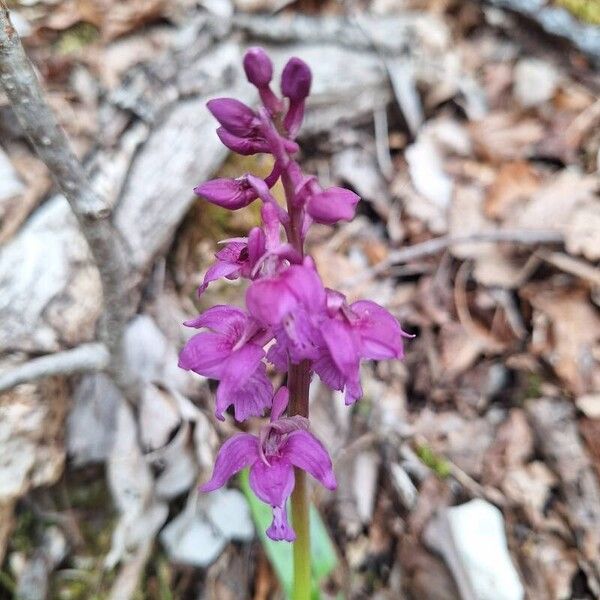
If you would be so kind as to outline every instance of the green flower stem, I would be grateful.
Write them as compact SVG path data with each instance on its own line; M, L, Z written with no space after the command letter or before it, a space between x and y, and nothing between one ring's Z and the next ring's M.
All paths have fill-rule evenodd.
M295 469L295 488L291 497L292 509L292 521L297 537L293 545L294 571L294 576L292 600L309 600L311 592L310 538L309 531L309 506L306 482L306 475L301 469Z
M306 474L301 469L295 469L295 487L291 497L292 513L292 524L297 536L293 546L294 569L294 578L292 600L310 600L311 592L310 534L309 529L309 504L307 490ZM309 362L305 360L297 365L290 364L288 375L288 386L290 394L290 415L300 415L308 418L309 406L308 395L310 383L310 375Z

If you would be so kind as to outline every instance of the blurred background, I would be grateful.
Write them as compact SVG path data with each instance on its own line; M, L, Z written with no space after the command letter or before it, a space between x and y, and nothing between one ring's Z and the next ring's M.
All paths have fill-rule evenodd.
M98 190L114 206L113 221L125 243L132 267L130 316L124 338L127 365L143 386L134 411L103 373L47 377L8 389L0 397L0 598L78 600L283 599L290 575L289 546L268 544L261 536L262 505L250 502L243 479L229 490L198 497L195 486L208 478L216 449L235 425L215 421L210 383L177 369L177 352L185 339L181 321L215 303L242 303L244 288L241 282L217 282L199 301L194 294L220 239L244 235L259 217L255 206L230 214L194 198L191 188L208 178L270 171L266 157L232 157L220 144L204 102L214 96L232 96L249 103L257 100L240 67L246 47L261 44L272 54L278 71L290 55L301 56L314 70L313 92L301 137L301 164L325 185L346 185L362 197L356 220L333 229L316 227L308 244L326 283L353 298L368 297L388 307L415 338L407 342L405 362L368 365L363 371L364 398L350 410L316 380L312 385L311 421L333 455L340 488L334 493L315 488L315 598L438 600L562 600L600 597L600 205L598 172L600 165L600 2L596 0L375 0L371 2L324 0L23 0L10 2L11 17L41 78L48 100ZM102 306L100 280L70 209L23 134L7 99L0 98L0 378L29 360L93 342Z

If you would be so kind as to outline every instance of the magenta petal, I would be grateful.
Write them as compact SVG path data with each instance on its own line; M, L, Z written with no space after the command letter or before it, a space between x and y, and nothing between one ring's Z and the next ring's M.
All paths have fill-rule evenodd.
M223 336L218 334L206 332L202 332L192 337L184 346L180 353L179 357L178 366L183 369L190 370L207 377L218 378L222 370L224 361L228 358L231 352L231 346Z
M329 387L334 390L343 391L346 384L346 379L343 373L339 369L328 352L324 351L322 354L312 365L313 370L317 373L322 381Z
M286 506L272 506L273 516L273 520L270 526L266 531L266 535L271 539L275 541L285 541L292 542L296 539L296 535L293 529L289 524L287 517Z
M384 308L374 302L366 300L361 300L352 304L350 308L360 318L355 327L361 338L361 352L363 357L378 360L403 357L403 345L402 338L404 334L397 320Z
M289 399L289 392L287 387L283 386L278 390L273 398L270 420L272 422L280 419L287 407Z
M284 274L287 285L294 293L298 299L306 308L312 312L320 312L324 311L326 304L326 292L321 280L316 270L310 266L300 265L292 265Z
M249 481L251 487L259 499L273 506L283 506L293 490L295 481L293 469L291 464L288 459L276 456L271 456L268 464L261 460L254 462L251 467Z
M257 126L259 123L256 113L249 107L236 99L230 98L219 98L208 101L207 105L208 109L224 128L234 135L241 137L247 137L254 134Z
M298 430L289 434L286 440L280 448L281 457L286 457L295 466L307 472L324 486L328 489L333 490L337 487L336 479L333 470L332 462L327 451L323 445L314 435L307 431L303 430Z
M360 358L355 337L348 325L336 319L327 319L321 325L320 330L332 358L339 370L345 375L347 379L356 380L358 377Z
M360 381L355 381L353 382L348 382L345 388L345 393L344 397L346 405L350 405L354 404L357 400L361 398L363 393L362 388Z
M274 365L278 372L284 373L288 370L289 362L289 354L287 342L287 336L279 335L275 344L270 347L267 353L267 360Z
M241 422L252 416L261 417L271 405L273 396L272 384L266 374L265 364L260 363L254 373L245 381L238 386L230 381L221 381L217 390L215 414L220 420L224 420L224 412L229 406L234 405L234 416L237 422Z
M218 261L208 269L204 277L203 282L199 287L197 292L199 296L207 289L209 284L212 282L222 278L235 279L240 273L240 265Z
M307 211L316 222L329 225L333 225L339 221L350 221L354 217L356 206L361 197L351 191L343 188L333 187L311 196L310 197L307 204Z
M247 184L243 178L237 179L221 179L210 180L199 185L194 188L194 193L199 196L203 197L208 201L214 204L230 210L236 210L247 206L257 198L256 194Z
M223 127L219 127L216 131L219 138L224 145L231 150L241 155L248 156L260 153L266 153L270 150L267 142L263 139L255 137L249 138L238 137Z
M246 304L250 314L263 324L268 325L278 325L286 314L288 314L297 305L297 300L295 296L287 286L280 276L271 278L266 278L255 281L248 287L246 294Z
M248 264L252 270L258 261L264 254L266 250L266 241L265 234L261 228L255 227L249 233L247 246L248 256Z
M238 433L226 441L219 450L215 463L212 478L199 489L204 492L209 492L221 487L236 473L255 462L259 460L258 447L258 439L253 435L242 433Z
M223 334L234 343L242 334L247 321L247 316L241 309L227 305L215 305L195 318L184 322L187 327L202 328L204 327L212 330L217 333Z

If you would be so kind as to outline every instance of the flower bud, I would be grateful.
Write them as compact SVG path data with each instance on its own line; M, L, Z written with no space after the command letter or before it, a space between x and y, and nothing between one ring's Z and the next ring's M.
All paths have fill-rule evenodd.
M219 138L224 145L231 150L241 155L247 156L256 154L269 152L270 148L265 140L257 137L249 138L240 137L233 134L223 127L219 127L216 131Z
M263 49L259 47L251 47L246 53L243 60L244 71L249 82L258 88L264 88L269 85L273 74L273 66L271 60Z
M194 189L194 193L199 196L204 197L208 202L230 210L236 210L247 206L256 199L256 192L249 186L245 177L235 179L219 179L211 180L199 185Z
M302 101L309 95L310 91L312 76L310 69L306 63L297 57L293 57L288 61L283 70L281 81L281 90L284 96L288 97L291 103L297 103Z
M316 222L329 225L332 225L342 220L349 221L354 217L356 205L360 199L358 195L344 188L332 187L309 197L307 204L307 212Z
M207 104L209 110L217 120L227 131L236 136L244 138L254 136L259 125L259 120L255 112L249 107L236 99L228 98L211 99Z

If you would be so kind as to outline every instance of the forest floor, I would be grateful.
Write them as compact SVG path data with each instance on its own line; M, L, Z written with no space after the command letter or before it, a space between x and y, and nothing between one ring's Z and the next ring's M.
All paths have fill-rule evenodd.
M327 183L349 186L362 197L356 220L332 230L317 227L308 243L326 285L385 305L411 334L404 362L370 364L362 373L365 396L351 411L315 380L311 402L313 427L332 452L340 486L334 494L315 489L313 498L332 541L337 564L322 582L321 598L444 600L519 600L558 600L600 598L600 59L544 31L538 22L500 5L456 0L377 0L361 3L259 0L131 0L12 2L14 19L60 121L96 181L117 206L116 219L138 266L139 303L126 335L132 362L147 383L136 423L103 376L58 377L20 386L0 397L0 596L73 600L282 598L280 576L252 529L244 496L234 491L213 502L197 497L196 484L207 479L217 445L235 426L214 420L209 382L178 372L176 354L184 340L181 321L215 303L242 301L244 288L239 282L214 283L200 301L194 295L219 240L244 235L259 217L253 206L231 215L192 197L192 187L215 174L267 173L268 160L223 155L203 102L211 96L249 94L238 72L243 47L262 43L282 58L298 52L315 70L314 96L300 140L302 165ZM9 302L0 301L0 372L27 358L91 341L99 311L97 276L43 165L25 141L6 100L0 96L0 288ZM555 2L574 11L588 33L600 19L599 3ZM227 507L240 513L238 521L224 524Z

